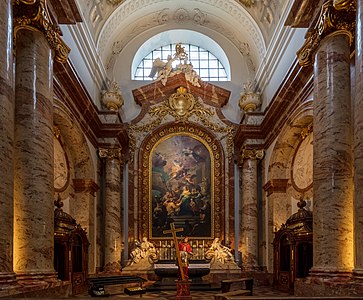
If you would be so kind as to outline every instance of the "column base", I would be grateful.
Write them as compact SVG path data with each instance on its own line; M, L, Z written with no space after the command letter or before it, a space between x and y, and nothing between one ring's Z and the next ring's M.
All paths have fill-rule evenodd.
M326 296L339 297L356 296L363 295L363 281L359 283L355 281L352 277L352 273L347 271L343 271L331 270L330 271L318 269L313 268L310 273L308 277L300 279L296 279L294 286L294 296L307 297L319 297Z
M5 275L7 274L0 273L0 298L4 297L39 298L68 298L71 290L71 285L69 281L61 281L57 279L57 274L53 269L52 271L48 271L40 272L42 271L30 272L17 272L16 275L16 280L12 279L15 277L11 274ZM2 285L2 282L6 281L6 278L10 279L12 285L7 286L7 288Z
M101 273L106 275L107 274L113 274L118 275L116 274L121 274L122 267L121 266L119 262L113 262L105 265L102 272Z
M33 285L48 285L55 282L59 281L57 278L57 274L58 273L53 270L47 270L43 271L32 271L20 272L16 272L16 276L17 280L20 285L28 286Z
M363 269L359 269L357 268L353 270L353 280L359 281L363 281Z
M0 272L0 289L6 288L8 285L10 289L10 287L15 285L17 284L16 275L14 272Z

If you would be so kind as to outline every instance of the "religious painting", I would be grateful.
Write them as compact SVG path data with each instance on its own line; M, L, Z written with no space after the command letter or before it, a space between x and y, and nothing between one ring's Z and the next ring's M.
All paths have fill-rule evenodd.
M203 238L212 238L213 194L213 178L211 152L207 145L193 136L184 134L170 136L160 140L152 150L150 162L151 166L151 181L150 202L151 238L169 237L162 232L171 228L169 223L174 223L177 228L185 229L177 235L184 236Z

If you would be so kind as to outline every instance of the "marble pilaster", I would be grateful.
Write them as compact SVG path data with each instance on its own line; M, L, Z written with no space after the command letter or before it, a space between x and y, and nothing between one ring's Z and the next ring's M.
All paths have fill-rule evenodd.
M22 29L18 31L16 41L16 78L15 93L16 97L15 118L15 203L14 216L15 220L14 227L14 268L19 279L29 280L31 282L46 279L56 279L53 263L54 242L53 197L53 115L52 74L53 66L52 51L44 35L38 31Z
M90 244L88 250L88 270L90 274L95 273L96 269L95 252L96 254L96 241L95 214L95 192L97 192L99 188L97 184L91 179L73 179L73 182L75 194L75 206L72 215L87 233L88 239Z
M263 187L266 192L268 216L267 214L267 230L266 228L267 236L266 249L267 255L267 268L269 272L273 273L273 241L275 237L274 234L280 227L288 219L291 214L291 207L286 200L287 196L286 193L287 189L288 179L271 179Z
M363 279L363 188L362 190L363 182L363 46L362 42L363 38L363 0L357 0L356 40L355 47L356 87L354 106L354 155L354 225L355 259L354 275Z
M12 4L11 0L0 1L0 137L0 210L0 226L1 230L0 243L0 290L12 285L15 281L15 274L13 271L13 224L14 210L13 195L14 191L13 170L14 124L14 89L13 66L13 57Z
M257 161L263 157L263 150L249 150L243 149L240 158L240 162L242 181L241 213L240 216L240 237L239 248L242 254L242 268L245 270L255 270L258 266L258 225L257 180Z
M121 271L122 232L121 217L121 170L121 148L113 148L107 149L101 148L99 151L99 156L105 159L105 212L104 217L105 223L104 242L105 240L104 251L105 258L104 261L104 272L111 273L116 273Z

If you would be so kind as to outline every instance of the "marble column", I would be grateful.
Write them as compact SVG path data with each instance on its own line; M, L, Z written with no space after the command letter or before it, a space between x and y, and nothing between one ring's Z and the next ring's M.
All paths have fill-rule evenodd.
M355 262L354 275L363 279L363 188L362 190L363 184L363 23L363 0L357 0L356 40L355 47L356 86L354 106L354 146L354 221Z
M13 271L13 213L14 208L13 197L14 182L13 181L13 166L14 128L14 89L13 66L13 59L12 0L5 0L0 2L0 138L0 226L1 230L0 241L0 290L7 286L15 282L15 274Z
M262 159L264 153L263 150L249 150L243 149L240 158L240 162L242 181L241 214L240 212L240 239L239 248L242 254L242 269L247 270L254 270L258 268L258 219L257 186L257 161Z
M16 122L15 129L15 203L14 268L19 278L32 277L55 277L53 265L53 237L54 233L53 214L54 209L53 202L53 124L52 76L53 62L51 49L43 34L38 31L20 30L17 35L16 46L16 99L15 118Z
M96 242L95 205L96 197L95 193L100 189L93 179L73 179L73 183L75 194L74 209L72 209L72 215L87 233L88 240L90 244L88 250L88 272L93 275L96 271L96 261L95 257L96 253Z
M121 148L103 149L102 147L99 151L99 156L105 159L105 206L104 219L105 223L104 242L105 240L104 249L104 253L105 257L104 262L104 272L109 273L117 273L121 271L122 232L121 217L121 170Z
M313 273L334 273L342 275L350 273L353 266L353 191L352 140L350 81L350 38L346 31L339 31L327 36L321 42L315 58L314 75L315 92L314 99L314 154L313 161L314 219L313 230L314 252Z
M53 264L54 242L54 207L53 200L54 196L53 125L53 57L59 61L63 60L65 52L61 52L68 49L59 38L59 34L51 23L45 7L45 0L34 3L22 1L14 2L14 30L16 41L15 90L15 130L14 141L15 145L14 156L14 268L19 282L25 284L47 284L47 282L56 281L56 274ZM37 16L32 15L37 11Z

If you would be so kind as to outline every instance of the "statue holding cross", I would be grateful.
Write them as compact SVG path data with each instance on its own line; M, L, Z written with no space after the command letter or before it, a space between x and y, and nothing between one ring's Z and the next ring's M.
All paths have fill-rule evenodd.
M175 246L176 252L177 264L179 268L179 276L182 281L184 281L188 280L188 255L192 253L192 250L189 243L188 244L188 239L189 238L185 237L182 242L179 243L176 235L177 232L181 232L185 229L181 228L175 228L175 227L174 223L170 223L170 230L164 230L163 233L166 234L171 233L173 237L173 241Z
M184 239L183 241L179 243L176 234L177 232L181 232L185 229L181 228L175 228L174 223L170 223L170 230L164 230L163 233L166 234L172 233L174 244L175 245L177 262L179 270L180 277L176 284L177 284L177 293L176 300L187 300L191 299L190 292L188 277L188 254L191 254L191 248L187 240Z

